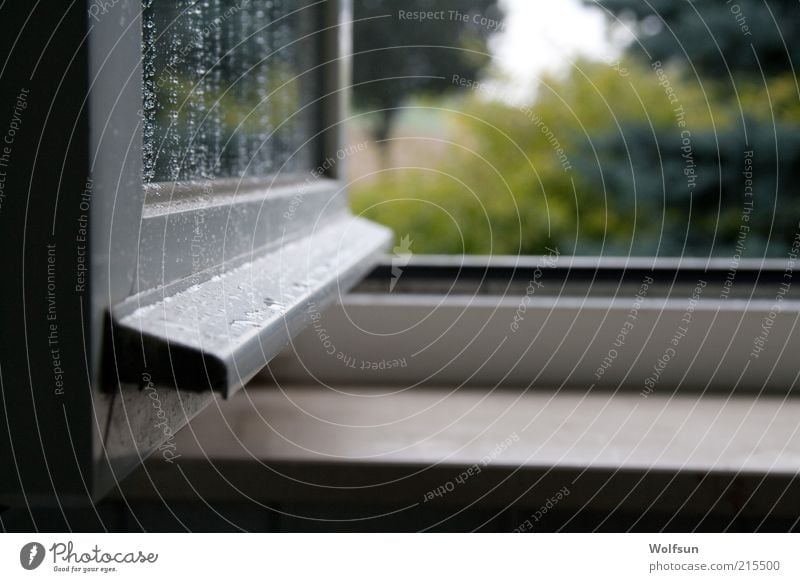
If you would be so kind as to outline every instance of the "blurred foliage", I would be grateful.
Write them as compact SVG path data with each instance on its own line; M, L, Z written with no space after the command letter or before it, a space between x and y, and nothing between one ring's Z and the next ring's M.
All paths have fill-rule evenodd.
M502 23L502 15L495 0L410 0L400 3L393 0L354 0L353 102L358 109L375 111L374 131L378 140L387 137L395 109L411 96L426 93L440 93L459 88L450 81L454 74L474 80L490 59L486 42L493 28L474 21L474 16L489 18L498 23ZM406 15L415 12L440 12L444 19L418 19ZM455 13L466 20L454 19Z
M743 255L784 255L796 231L800 214L800 199L790 190L800 177L800 94L792 62L800 60L800 20L794 0L737 0L729 2L656 0L645 4L636 0L585 1L605 9L613 26L626 26L633 30L636 38L627 48L628 57L648 64L658 60L669 65L684 86L701 88L707 99L706 105L713 123L709 126L690 127L693 161L696 165L697 185L690 193L680 185L683 161L670 153L678 146L675 135L667 131L648 137L628 119L620 132L603 136L607 150L617 155L623 150L622 136L634 135L627 145L634 154L628 159L636 178L641 201L653 201L660 188L666 201L683 209L683 213L666 212L666 223L673 231L685 225L685 235L678 240L674 235L664 240L668 248L693 254L732 253L741 225L750 226ZM749 220L743 221L744 151L753 151L753 211ZM619 167L608 166L611 188L633 192L632 178L623 177ZM654 180L650 168L662 165L664 180Z
M770 76L792 70L792 63L800 60L800 44L794 42L800 35L800 21L797 17L798 3L794 0L680 0L583 0L586 5L597 5L606 11L612 23L629 28L637 39L629 47L629 54L645 56L649 61L661 60L679 64L690 72L706 78L715 77L738 80L748 76L760 78L762 74Z
M668 43L638 3L615 0L602 3L629 25L641 28L646 45L663 62L659 67L643 57L641 46L634 42L619 63L579 61L564 75L542 79L532 104L491 98L489 91L407 101L403 116L411 120L422 111L436 111L443 121L444 131L399 138L394 142L395 159L377 178L356 182L351 200L355 211L391 226L399 236L410 236L414 253L541 254L556 246L561 253L619 255L704 255L783 256L797 231L800 202L792 187L800 181L800 106L796 76L773 59L764 78L742 63L755 60L749 42L743 42L741 26L725 3L693 2L717 36L729 66L737 67L734 84L708 52L708 36L684 43L695 67L687 66L682 50L666 49ZM665 19L661 27L697 35L689 6L669 1L653 3ZM756 23L770 9L790 20L780 4L739 3ZM765 59L775 47L765 37L754 43ZM752 177L753 198L744 194ZM781 22L782 29L791 31L795 23ZM741 226L750 228L743 240Z

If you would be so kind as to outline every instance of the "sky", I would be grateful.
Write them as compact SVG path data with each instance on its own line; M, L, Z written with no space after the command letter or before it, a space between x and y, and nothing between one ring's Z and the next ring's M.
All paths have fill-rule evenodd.
M516 94L530 94L534 89L538 78L545 72L565 72L577 55L584 55L600 60L613 60L619 53L618 44L609 39L607 33L608 27L603 13L598 9L584 6L579 0L500 0L506 15L505 29L491 40L490 46L502 75L510 78L510 90Z

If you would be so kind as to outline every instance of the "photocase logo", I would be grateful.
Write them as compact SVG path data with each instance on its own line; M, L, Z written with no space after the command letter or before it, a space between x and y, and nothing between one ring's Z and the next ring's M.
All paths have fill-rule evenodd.
M33 570L40 566L45 557L45 549L42 544L35 542L30 542L23 546L20 552L20 562L23 568L27 570Z
M394 247L393 252L393 256L391 262L391 273L392 277L390 283L390 292L392 292L403 273L404 268L408 265L413 254L410 248L413 243L413 239L410 239L410 235L407 234L401 238L400 244Z

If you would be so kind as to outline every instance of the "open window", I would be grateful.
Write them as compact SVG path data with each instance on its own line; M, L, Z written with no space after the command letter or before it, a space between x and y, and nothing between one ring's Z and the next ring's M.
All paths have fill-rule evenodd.
M355 19L346 0L131 0L85 1L56 12L38 5L3 8L0 134L0 233L6 254L0 392L6 431L0 431L0 466L12 468L0 483L0 505L64 504L104 495L135 466L144 464L115 500L191 500L186 512L217 503L260 503L266 511L322 502L324 509L296 518L357 525L417 507L423 527L434 528L473 506L509 509L508 530L523 522L512 506L520 500L534 508L569 482L573 511L598 511L600 525L620 507L636 519L652 509L681 512L687 499L702 523L710 499L730 501L730 514L795 520L796 445L799 291L792 281L800 248L796 214L782 193L791 179L766 154L798 132L741 143L748 117L725 108L726 134L699 124L696 141L686 144L686 112L716 115L699 92L683 92L686 107L674 103L679 74L659 60L574 62L575 76L541 89L541 103L509 100L479 76L491 56L478 41L505 26L492 1L478 2L469 11L454 0L428 11L364 0ZM378 113L408 121L420 135L394 135L378 122L370 147L392 141L401 155L349 182L345 168L364 143L344 137L343 124ZM474 482L446 499L439 515L426 497L488 458L492 479ZM351 24L367 39L355 56L364 67L352 85L376 89L352 115L345 107L351 91ZM386 175L367 196L349 210L346 196L366 174ZM704 162L726 161L699 177L689 150L703 145ZM751 215L753 164L758 164L763 201ZM775 84L789 117L796 81ZM444 114L459 123L460 134L434 135ZM444 241L430 256L419 251L430 233ZM664 28L645 18L641 27L657 41ZM641 115L618 134L618 112ZM410 84L422 88L417 102L398 97ZM207 413L176 438L176 433L205 408ZM761 100L758 84L741 96ZM583 97L583 111L561 97ZM604 167L598 150L620 162ZM390 230L362 217L396 226L394 246ZM459 89L473 99L446 101ZM659 104L651 126L649 103Z
M126 0L122 2L77 2L60 12L44 6L4 9L3 115L13 121L14 134L4 156L3 243L14 282L4 287L3 404L7 426L0 448L3 467L16 468L0 492L7 503L19 505L40 498L60 502L100 495L172 435L217 394L227 397L254 375L308 322L307 305L328 305L370 270L389 242L389 230L349 214L343 170L348 153L341 129L348 88L351 15L346 2L217 0L203 3Z

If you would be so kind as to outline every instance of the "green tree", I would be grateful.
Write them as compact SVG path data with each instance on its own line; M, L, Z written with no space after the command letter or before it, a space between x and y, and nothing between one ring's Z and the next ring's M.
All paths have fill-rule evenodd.
M453 75L475 81L489 60L488 50L486 45L489 35L501 28L503 16L495 0L413 0L399 4L390 0L354 0L354 15L353 102L358 109L376 111L375 136L380 140L387 137L397 107L410 97L422 94L437 94L461 88L452 82ZM422 12L435 12L439 18L422 19L413 15Z
M655 70L658 62L668 71L671 82L703 93L705 99L687 104L681 98L674 104L697 114L707 110L711 123L688 125L688 152L679 133L668 128L655 133L639 121L625 117L620 128L597 137L603 153L601 166L593 162L588 151L579 156L583 175L602 176L610 190L639 203L642 208L655 208L661 200L666 228L673 234L663 240L665 248L689 254L730 253L739 241L745 243L738 250L750 255L783 254L797 230L800 201L789 189L800 177L800 95L792 63L800 60L800 23L795 2L787 0L755 0L676 2L672 0L600 0L593 2L606 11L612 24L623 22L636 33L626 52L630 58L645 61ZM753 197L744 194L749 185L742 171L752 171ZM685 173L690 162L695 181L689 182Z
M703 78L733 78L770 76L792 70L792 63L800 63L800 44L794 41L800 36L800 21L797 17L797 3L793 0L648 0L583 0L586 5L596 5L607 12L611 23L624 23L635 33L635 39L627 49L632 56L644 56L649 60L680 62L688 71L697 71Z

